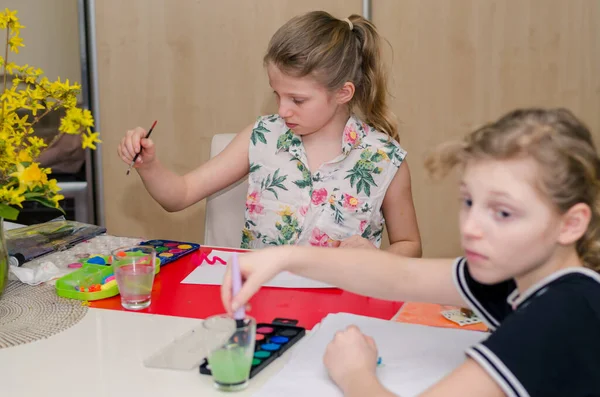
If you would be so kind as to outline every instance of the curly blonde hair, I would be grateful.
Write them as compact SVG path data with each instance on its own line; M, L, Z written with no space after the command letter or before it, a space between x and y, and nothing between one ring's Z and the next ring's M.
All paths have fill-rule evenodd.
M530 108L514 110L493 123L489 123L474 131L461 141L443 144L426 160L425 165L431 175L435 177L442 177L455 167L464 167L469 160L488 159L502 160L523 156L532 158L539 164L540 176L537 188L554 204L560 213L564 213L577 203L586 203L592 211L591 221L586 232L576 244L577 253L587 267L600 272L600 160L589 129L568 110L560 108L552 109Z

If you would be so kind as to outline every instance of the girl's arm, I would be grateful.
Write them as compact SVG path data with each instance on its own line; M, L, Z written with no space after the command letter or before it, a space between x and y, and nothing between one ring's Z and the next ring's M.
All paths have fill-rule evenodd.
M456 397L471 396L504 397L505 394L498 384L472 359L467 359L463 364L436 384L431 387L423 393L418 396L422 397ZM344 393L344 397L374 396L372 397L390 397L397 396L385 388L374 374L366 371L364 373L358 374L348 380L347 384L338 385Z
M166 210L170 212L180 211L194 204L212 194L238 181L249 173L249 160L248 149L253 126L252 124L236 135L223 151L194 170L182 176L167 169L156 158L149 164L143 163L137 166L137 170L146 188L152 197Z
M284 246L272 248L267 248L240 256L240 265L245 281L241 291L235 298L235 302L239 305L245 304L260 287L281 272L286 271L331 284L354 293L387 300L428 302L460 306L467 306L454 284L452 274L452 259L422 259L403 257L380 250L366 249L336 249L316 247ZM224 279L221 291L224 307L231 311L231 280L228 272Z
M407 161L404 160L388 188L382 205L382 209L386 224L390 245L387 250L394 253L406 256L415 257L420 257L422 253L421 240L412 196L410 172Z

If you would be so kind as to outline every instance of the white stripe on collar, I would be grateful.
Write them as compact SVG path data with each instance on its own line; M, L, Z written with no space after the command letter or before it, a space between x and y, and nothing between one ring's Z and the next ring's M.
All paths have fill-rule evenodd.
M517 288L507 297L507 302L514 310L531 296L540 292L548 285L561 277L571 274L578 273L591 278L600 284L600 274L593 270L583 267L570 267L558 271L539 281L529 288L522 294L520 294Z

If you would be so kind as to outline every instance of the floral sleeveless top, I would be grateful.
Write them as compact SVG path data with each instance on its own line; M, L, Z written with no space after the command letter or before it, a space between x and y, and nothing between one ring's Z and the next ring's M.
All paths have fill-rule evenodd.
M380 247L384 221L381 207L388 186L394 177L406 154L396 141L369 126L354 116L349 117L343 133L342 144L342 154L311 173L301 137L294 134L279 115L259 116L251 134L249 153L250 166L249 183L241 247L251 249L274 245L296 244L301 245L329 246L336 240L341 240L357 234L369 240L376 246Z

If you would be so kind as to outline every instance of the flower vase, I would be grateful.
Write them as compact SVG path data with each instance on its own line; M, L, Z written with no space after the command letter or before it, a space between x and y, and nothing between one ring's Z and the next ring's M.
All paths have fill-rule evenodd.
M4 231L4 219L0 217L0 298L3 293L8 282L9 263L8 252L6 244L6 239Z

